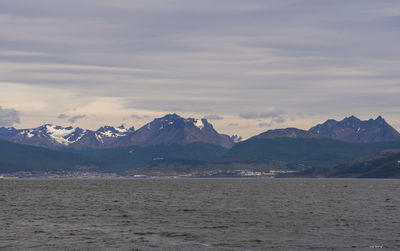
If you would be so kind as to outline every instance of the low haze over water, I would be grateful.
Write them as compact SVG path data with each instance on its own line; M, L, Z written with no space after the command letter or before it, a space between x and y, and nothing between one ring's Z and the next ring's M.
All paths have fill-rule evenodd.
M290 250L366 250L380 248L400 250L400 180L304 179L153 179L118 180L0 180L0 250L58 250L62 249L119 250Z

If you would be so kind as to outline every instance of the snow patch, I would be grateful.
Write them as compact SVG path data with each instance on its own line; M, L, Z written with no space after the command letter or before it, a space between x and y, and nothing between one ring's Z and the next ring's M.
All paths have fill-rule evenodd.
M203 124L202 120L199 119L195 121L195 126L199 128L200 130L204 128L204 124Z
M97 134L98 133L95 134L97 141L98 141L102 143L103 145L104 143L102 136Z
M33 131L28 131L26 135L28 138L31 138L35 135L31 132Z
M122 127L116 127L115 130L119 132L120 133L121 133L125 134L128 130L126 128Z
M68 136L75 131L75 129L71 127L66 128L50 125L46 125L46 130L51 138L53 139L57 142L64 145L68 145L73 143L77 141L81 138L84 133L74 141L70 141L68 140Z
M108 131L100 132L100 134L106 137L118 137L118 135L114 133L109 130Z

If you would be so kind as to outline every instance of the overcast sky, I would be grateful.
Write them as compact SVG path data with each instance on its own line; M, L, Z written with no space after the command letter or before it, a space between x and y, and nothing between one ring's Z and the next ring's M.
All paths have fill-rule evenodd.
M354 114L364 120L381 115L396 128L400 130L400 1L396 0L278 0L274 1L262 0L112 0L0 0L0 125L22 128L34 127L46 123L77 126L95 129L105 124L133 126L137 128L156 117L175 112L185 117L208 118L218 131L247 137L269 129L293 126L306 129L329 118L340 119Z

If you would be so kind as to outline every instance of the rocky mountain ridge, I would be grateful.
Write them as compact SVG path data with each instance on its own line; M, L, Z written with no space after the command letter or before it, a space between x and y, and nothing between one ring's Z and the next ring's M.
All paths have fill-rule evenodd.
M21 129L0 127L0 139L6 140L16 143L43 147L51 149L74 148L103 148L124 147L133 145L144 146L166 144L175 144L182 145L197 142L219 145L228 148L232 147L235 143L236 137L230 137L226 135L218 133L209 122L205 119L183 118L176 114L169 114L161 118L158 118L147 124L135 131L133 127L126 129L123 125L118 127L108 126L104 126L95 131L70 126L66 127L48 124L36 128L26 129Z
M0 138L9 141L16 143L35 146L38 146L51 149L58 149L68 147L76 148L83 147L92 147L96 148L103 147L112 147L117 140L118 139L134 132L134 128L126 128L123 126L118 127L104 126L95 131L83 129L78 127L64 127L50 124L46 124L36 128L26 129L22 129L8 128L4 127L0 128Z
M338 121L330 119L323 123L315 126L308 130L303 130L295 128L290 128L269 130L253 137L254 138L262 139L281 138L326 138L355 143L360 143L379 142L400 140L400 133L398 132L391 126L379 115L375 120L371 119L363 121L354 116L350 116Z
M309 131L317 135L343 141L358 143L376 142L387 141L400 140L400 134L392 127L379 115L375 120L371 119L363 121L354 116L351 116L346 118L341 121L332 120L328 120L322 124L317 125L311 128Z
M182 145L199 142L218 145L229 148L241 141L241 138L235 135L231 137L217 132L209 122L205 119L184 118L176 114L169 114L161 118L157 118L135 131L134 127L128 128L121 126L117 127L109 126L104 126L95 131L84 129L77 127L65 127L48 124L35 128L27 129L21 129L0 127L0 139L22 144L37 146L53 149L74 148L72 149L91 148L106 148L123 147L135 145L140 146L145 146L165 144L175 144ZM361 143L391 141L400 140L400 134L392 127L380 116L374 120L374 119L363 121L353 116L351 116L339 121L331 119L321 124L316 125L309 130L303 130L295 128L277 129L267 131L253 137L259 139L288 138L326 138L355 143Z

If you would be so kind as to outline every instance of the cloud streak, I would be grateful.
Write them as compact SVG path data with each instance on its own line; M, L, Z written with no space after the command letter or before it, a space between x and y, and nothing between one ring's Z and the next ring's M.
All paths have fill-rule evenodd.
M7 127L12 126L15 124L19 124L20 122L19 112L17 110L10 108L12 109L5 109L0 106L0 126L5 126Z
M210 120L223 120L224 118L224 117L214 114L210 114L212 115L208 115L204 116L205 119Z
M280 124L285 122L286 120L283 118L278 117L273 119L268 122L259 123L258 126L258 127L262 128L263 127L271 127L277 124Z
M146 120L151 118L150 116L146 115L141 115L133 114L131 115L130 116L130 117L136 120Z
M78 120L86 117L86 115L75 115L77 116L73 116L68 119L68 122L74 123Z
M158 0L141 1L75 0L60 3L49 0L26 1L2 0L0 11L0 96L3 106L19 108L22 123L29 121L39 124L47 121L50 112L53 119L63 112L79 108L77 112L91 118L75 121L81 123L91 121L93 128L101 125L107 117L111 122L125 117L129 122L149 119L129 116L132 114L157 114L176 111L190 116L217 115L224 120L213 119L218 126L233 133L237 129L247 136L260 129L259 124L285 117L298 117L312 113L322 119L346 116L352 113L371 117L381 113L400 127L400 120L392 113L400 106L398 85L400 57L398 28L400 3L392 0L351 0L325 1L305 0L273 1L247 0L196 1ZM276 111L265 111L265 107L279 107L285 114ZM5 84L23 86L18 92ZM27 96L32 107L16 105L25 102ZM275 121L271 126L291 123ZM243 126L233 129L232 122ZM44 92L27 92L32 89ZM109 101L99 106L99 101Z
M60 114L56 117L59 119L65 119L69 118L69 115L64 114Z
M253 111L247 112L243 112L239 114L239 117L245 119L255 119L274 118L280 118L283 114L284 112L280 110L272 109L272 110L264 112L251 112Z

